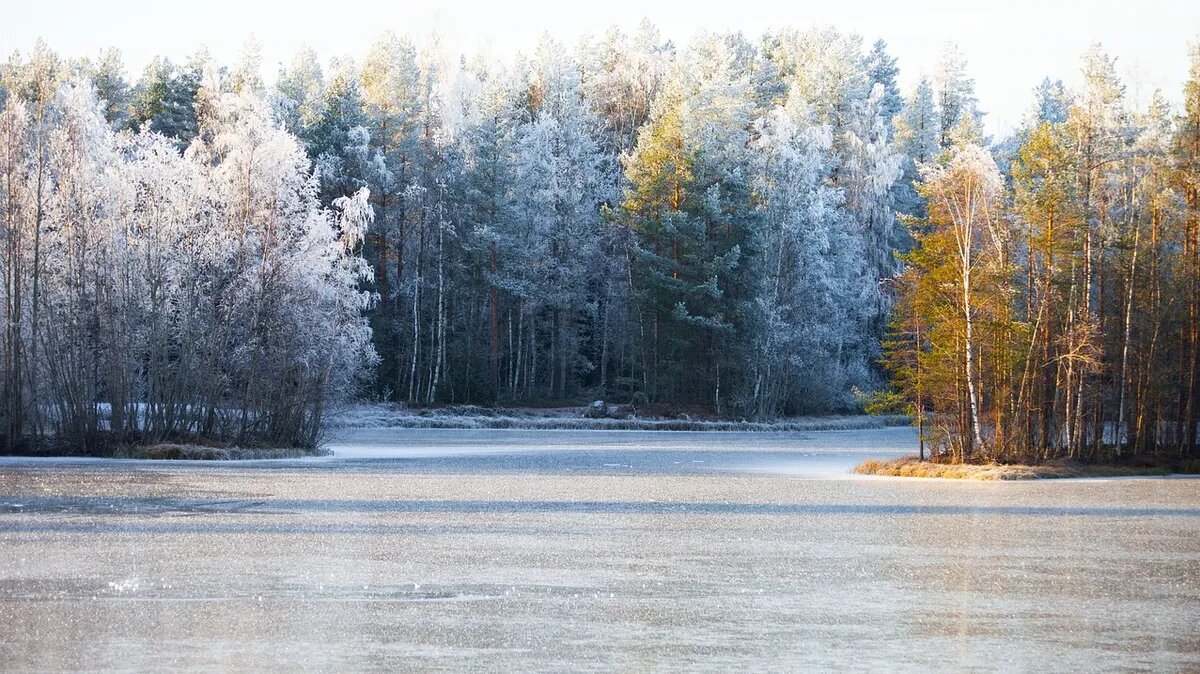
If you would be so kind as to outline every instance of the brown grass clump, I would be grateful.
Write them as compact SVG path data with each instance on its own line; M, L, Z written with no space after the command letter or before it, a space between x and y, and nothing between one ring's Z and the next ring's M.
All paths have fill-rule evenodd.
M1092 477L1141 476L1167 475L1173 472L1169 467L1161 466L1144 467L1115 465L1053 463L1032 466L1016 464L948 464L925 461L910 456L887 461L867 460L855 468L855 473L867 475L902 477L989 480L1014 480Z
M162 443L137 449L133 453L136 458L164 460L229 460L228 451L218 448L187 444Z

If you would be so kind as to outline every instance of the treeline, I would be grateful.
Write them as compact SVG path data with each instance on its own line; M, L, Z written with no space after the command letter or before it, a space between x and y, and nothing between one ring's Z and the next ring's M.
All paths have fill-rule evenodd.
M117 133L125 114L122 81L87 63L68 64L41 46L27 58L13 57L2 68L4 103L0 113L0 258L4 327L0 342L0 435L6 451L40 451L48 446L77 451L105 451L117 444L191 438L313 447L318 441L327 401L355 392L374 358L364 312L371 296L358 287L370 269L357 252L372 215L364 189L324 207L303 146L275 124L263 99L234 76L199 78L185 111L194 134L185 145L150 128Z
M923 168L920 195L929 201L927 216L910 221L917 247L904 258L907 267L897 281L899 306L886 351L901 397L924 421L936 457L959 461L1039 461L1062 457L1107 460L1134 455L1195 456L1200 406L1200 108L1200 44L1192 47L1190 77L1185 85L1182 110L1174 111L1157 92L1145 107L1135 108L1116 74L1113 60L1094 47L1084 58L1082 85L1073 91L1051 80L1038 87L1034 112L1014 138L988 153L975 129L963 128L953 144Z
M303 140L320 173L326 200L367 186L376 217L365 248L380 301L370 315L380 361L372 390L379 398L413 403L576 400L643 400L757 417L855 407L851 387L874 388L881 380L879 340L887 323L888 302L878 283L897 269L892 251L905 237L893 217L907 160L890 121L902 108L894 62L881 43L866 50L857 37L830 31L779 31L756 43L737 35L705 35L679 50L646 24L633 36L615 30L572 51L549 39L508 66L474 60L447 62L434 44L419 48L404 38L384 34L360 65L341 60L325 71L312 51L299 54L268 93L283 125ZM971 98L969 79L951 67L944 87L949 118ZM186 68L166 80L187 94Z
M438 47L384 34L361 63L335 58L326 68L309 49L297 55L267 88L255 48L228 70L201 53L179 64L158 58L134 84L124 81L115 51L67 69L94 84L111 128L163 135L183 151L204 138L205 73L267 106L277 124L299 140L313 164L323 206L367 188L374 219L362 250L374 273L362 288L378 297L367 313L379 359L366 396L409 403L641 400L755 417L858 408L851 388L874 389L883 381L879 344L888 320L889 290L879 283L898 269L893 251L908 239L893 213L919 204L908 177L935 147L922 147L909 127L897 131L892 121L906 107L896 85L897 66L881 42L867 49L858 37L829 30L777 31L755 42L738 35L705 35L678 49L645 24L633 36L613 31L572 51L546 38L533 54L505 65L475 60L448 60ZM948 52L946 65L924 89L944 125L973 110L972 85L956 52Z
M280 424L313 438L324 404L351 395L418 404L607 400L652 402L757 418L857 408L893 374L896 388L871 403L916 411L939 453L963 459L1095 454L1119 444L1138 452L1195 445L1198 298L1194 74L1182 118L1158 99L1147 111L1132 111L1109 59L1095 50L1086 58L1081 91L1048 81L1038 88L1031 117L1012 139L983 139L974 86L960 52L949 46L935 71L903 96L887 46L830 29L778 30L752 41L739 34L704 34L677 48L645 23L631 36L614 29L571 50L549 39L507 64L449 57L437 45L384 34L361 63L301 51L268 87L253 44L239 63L225 68L201 52L179 64L157 58L131 83L115 50L89 60L63 61L43 46L9 60L0 79L5 116L20 127L5 144L6 324L3 396L10 438L76 423L102 430L110 406L115 427L161 428L244 437ZM67 130L73 104L88 131Z

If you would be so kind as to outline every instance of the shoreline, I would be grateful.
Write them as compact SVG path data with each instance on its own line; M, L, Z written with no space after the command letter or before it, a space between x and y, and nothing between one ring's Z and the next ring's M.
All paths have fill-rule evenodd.
M775 432L861 430L908 426L912 418L901 415L873 415L861 414L794 417L765 421L695 418L683 414L672 417L658 416L638 416L634 413L594 418L585 415L585 407L495 407L457 406L426 408L410 408L398 405L376 403L350 406L330 416L329 431L334 432L340 429L476 429L662 431Z
M181 460L226 461L275 459L288 459L314 457L328 455L329 451L320 447L311 449L292 447L218 447L181 443L162 443L150 446L138 446L114 452L113 458L123 458L153 460Z
M97 449L74 451L29 451L8 453L0 452L0 456L14 458L87 459L194 461L230 461L276 459L292 459L328 456L332 452L322 447L315 448L283 447L247 447L206 445L190 443L157 443L152 445L121 446L102 451Z
M997 481L1055 479L1145 477L1200 477L1200 471L1179 466L1164 464L1140 466L1106 464L1060 463L1036 465L1014 464L946 464L919 460L913 455L890 460L865 460L853 469L854 474L869 476Z

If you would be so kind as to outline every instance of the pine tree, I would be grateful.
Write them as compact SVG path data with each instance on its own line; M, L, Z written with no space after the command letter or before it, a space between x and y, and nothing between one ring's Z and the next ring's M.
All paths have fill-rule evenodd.
M897 182L895 199L898 213L908 216L923 217L925 210L924 202L916 191L916 184L920 177L918 168L933 161L941 151L939 140L940 123L935 105L933 88L926 78L922 78L906 102L902 113L895 121L895 143L900 153L904 155L901 177Z
M112 48L102 50L95 60L85 58L76 63L77 76L89 80L104 108L104 116L108 123L118 129L126 127L129 112L128 108L131 96L129 85L125 82L124 67L119 50Z
M180 148L186 147L197 134L199 125L196 104L206 68L211 67L207 53L200 52L189 59L186 66L178 68L169 61L160 57L153 60L146 68L141 79L135 87L129 115L129 127L135 131L146 129L176 140Z
M419 284L406 289L413 234L418 234L423 248L425 228L412 225L419 212L414 187L422 157L420 149L422 100L416 50L412 45L387 32L375 43L361 69L361 88L369 135L371 156L367 178L375 210L374 226L365 252L375 271L375 288L382 298L372 325L379 336L381 358L380 385L412 400L416 399L415 356L421 344L404 314L406 297L420 294ZM408 309L419 318L419 297L414 297Z
M939 61L934 83L938 116L940 124L938 142L943 149L949 148L955 141L954 133L956 128L961 128L964 121L977 123L982 115L978 112L973 79L967 73L967 63L965 57L955 43L949 43L945 47Z
M1197 419L1200 415L1200 43L1191 46L1189 77L1184 86L1184 113L1178 118L1174 145L1175 183L1184 203L1181 220L1182 227L1176 238L1180 246L1175 292L1187 310L1175 340L1180 352L1178 357L1179 383L1173 392L1177 401L1175 418L1177 422L1176 441L1180 454L1194 456L1197 446Z
M684 63L709 63L707 70L698 67L682 70L657 103L653 119L640 133L637 148L625 164L629 186L624 206L637 239L637 253L631 262L644 333L645 383L651 396L709 404L720 412L730 391L741 391L746 382L729 380L741 371L749 332L754 263L753 232L757 218L751 202L751 188L744 167L753 97L748 71L738 66L731 44L719 36L707 36L691 46ZM684 394L710 387L711 395L707 401Z
M308 146L314 145L313 131L325 118L326 86L323 72L315 52L309 47L298 52L293 59L289 68L281 69L275 85L273 97L274 116L285 128Z
M1017 417L1010 441L1016 447L1026 446L1044 456L1058 450L1059 429L1065 412L1058 405L1065 401L1059 388L1066 372L1063 368L1070 356L1064 357L1062 341L1057 338L1066 331L1071 317L1068 304L1071 283L1070 262L1083 240L1084 219L1077 181L1078 167L1070 138L1062 124L1043 122L1034 128L1021 148L1012 169L1016 212L1020 218L1026 254L1025 289L1022 314L1028 327L1028 338L1019 345L1024 355L1017 388Z
M872 86L877 85L882 87L879 105L880 114L887 124L887 131L889 141L893 137L894 129L892 122L904 109L905 103L896 81L899 71L896 58L888 55L886 42L878 39L872 46L871 52L866 56L866 69Z
M309 156L313 158L321 180L323 203L330 204L338 198L351 196L367 185L371 172L370 141L357 72L353 62L335 60L331 69L330 79L324 88L322 102L312 107L320 111L320 115L309 128L307 146Z

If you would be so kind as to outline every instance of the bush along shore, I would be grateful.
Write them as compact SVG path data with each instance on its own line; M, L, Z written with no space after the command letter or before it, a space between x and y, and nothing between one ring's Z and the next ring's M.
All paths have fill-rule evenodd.
M328 451L319 446L303 447L261 442L236 443L190 436L171 439L155 439L131 437L127 434L118 435L102 432L85 438L44 436L36 438L26 438L21 442L9 445L0 441L0 453L13 456L115 458L170 460L240 460L297 458L326 455Z
M237 447L218 447L192 444L160 443L159 444L129 447L117 451L113 456L120 458L167 460L245 460L302 458L329 454L328 450L319 448Z
M1177 474L1200 475L1200 461L1177 463L1156 463L1145 461L1125 463L1092 463L1069 460L1058 460L1036 465L987 463L982 464L960 463L943 463L921 460L913 455L891 460L868 460L855 467L855 473L866 475L902 477L985 480L1014 480L1107 477L1162 476Z

